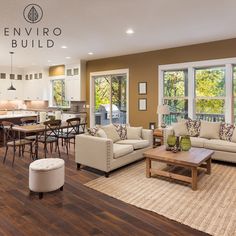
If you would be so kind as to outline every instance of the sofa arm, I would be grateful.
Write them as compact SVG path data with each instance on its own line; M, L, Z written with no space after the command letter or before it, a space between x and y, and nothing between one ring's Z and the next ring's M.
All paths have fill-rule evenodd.
M102 171L109 172L110 170L110 162L113 156L113 144L112 140L104 138L89 136L91 135L82 134L76 136L75 147L75 159L76 163L77 163L91 167Z
M149 142L149 146L151 146L152 148L153 144L153 131L148 129L142 129L142 137L144 140L148 140Z
M167 139L169 135L173 135L174 134L174 130L173 127L166 127L168 128L164 128L163 131L163 139L164 145L167 145Z

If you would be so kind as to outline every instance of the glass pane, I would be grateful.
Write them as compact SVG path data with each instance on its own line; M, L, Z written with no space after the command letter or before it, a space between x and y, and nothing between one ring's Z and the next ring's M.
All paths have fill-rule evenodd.
M63 107L64 106L68 107L70 102L66 101L65 96L65 81L63 80L55 80L53 81L52 82L52 86L53 102L52 100L53 106Z
M183 70L179 70L181 71L165 71L164 74L164 97L183 97L188 96L188 90L187 75L187 71Z
M225 96L225 68L219 67L215 67L217 68L213 68L197 69L195 71L195 77L196 93L196 97L218 97Z
M170 115L167 115L163 118L165 119L165 123L169 125L172 123L176 122L181 119L187 119L188 117L188 101L187 99L183 99L173 100L166 99L165 101L164 99L164 103L170 106Z
M126 91L127 81L126 74L122 74L124 75L116 75L112 76L112 101L112 123L117 123L126 124L127 120L126 118L127 112L127 96Z
M204 99L196 99L196 115L197 119L202 119L212 121L220 121L224 120L225 115L224 114L225 108L224 110L225 104L225 100L223 99L208 99L210 100Z
M95 101L94 103L95 105L94 111L95 110L94 116L95 120L95 124L102 125L106 125L110 123L110 76L99 76L101 77L96 77L94 81L94 85L95 97L94 96Z

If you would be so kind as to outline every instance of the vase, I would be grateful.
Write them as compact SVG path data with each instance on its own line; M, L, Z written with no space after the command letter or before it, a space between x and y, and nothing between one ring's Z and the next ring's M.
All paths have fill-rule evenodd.
M176 143L176 137L173 135L169 135L167 139L167 143L169 147L174 147Z
M181 136L180 145L182 151L189 151L191 147L191 143L190 136L183 136L182 138Z

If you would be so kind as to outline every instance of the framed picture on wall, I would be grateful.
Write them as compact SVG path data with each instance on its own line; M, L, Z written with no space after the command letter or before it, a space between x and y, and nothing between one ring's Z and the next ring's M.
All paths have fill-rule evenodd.
M146 95L147 93L147 82L139 82L138 85L138 91L139 95Z
M147 99L145 98L139 98L138 103L138 107L139 111L146 111L147 109Z

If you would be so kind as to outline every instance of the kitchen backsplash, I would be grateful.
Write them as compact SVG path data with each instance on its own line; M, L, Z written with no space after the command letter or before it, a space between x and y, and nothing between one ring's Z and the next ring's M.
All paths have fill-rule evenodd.
M13 110L20 109L45 110L54 110L54 108L48 108L48 102L46 101L6 101L0 101L0 110ZM66 110L67 112L71 112L75 113L80 112L86 112L85 104L87 104L84 102L71 102L71 108Z

